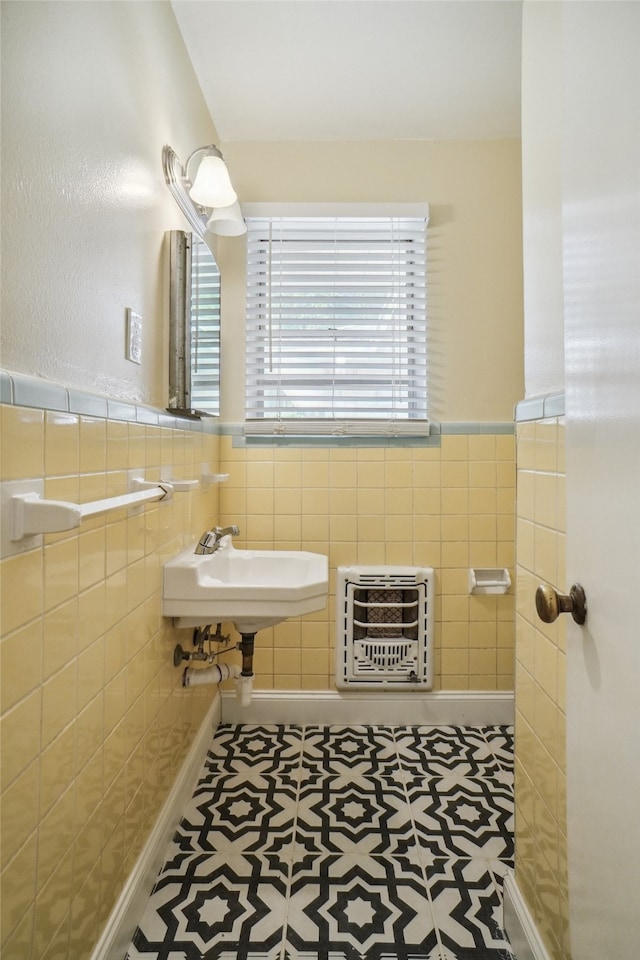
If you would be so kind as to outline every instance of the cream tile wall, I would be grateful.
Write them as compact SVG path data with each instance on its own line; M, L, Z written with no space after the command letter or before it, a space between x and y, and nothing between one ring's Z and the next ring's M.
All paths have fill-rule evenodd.
M289 690L334 689L334 616L336 567L349 564L392 564L433 566L436 572L435 689L503 690L513 688L514 633L514 596L468 596L468 566L506 566L514 577L515 443L513 435L477 434L443 435L438 447L235 447L230 436L221 437L221 471L230 475L220 492L221 522L238 524L242 533L237 544L257 548L304 549L328 554L330 562L330 596L326 608L315 614L290 620L257 635L255 657L255 688Z
M124 510L85 520L78 530L46 537L43 547L1 561L1 661L2 825L1 921L2 955L17 960L83 960L89 956L158 815L191 742L209 708L215 688L181 689L181 670L173 667L172 650L185 631L175 631L161 613L161 564L218 517L217 490L174 495L172 502L147 504L136 517ZM218 463L218 437L207 433L6 405L1 407L1 479L45 478L45 497L84 501L126 492L126 470L143 467L148 479L158 479L162 467L187 480L198 476L203 462Z
M569 960L568 917L565 730L566 726L565 684L565 617L551 625L545 624L536 616L534 596L537 585L543 581L565 593L565 510L564 423L560 417L517 424L518 491L517 508L516 701L516 878L553 960Z

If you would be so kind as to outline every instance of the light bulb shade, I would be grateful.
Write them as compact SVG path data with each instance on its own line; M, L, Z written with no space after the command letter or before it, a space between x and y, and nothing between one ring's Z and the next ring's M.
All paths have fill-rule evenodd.
M237 201L229 206L215 208L207 224L207 229L217 235L231 237L240 236L247 232L247 227L242 215L240 205Z
M190 198L203 207L223 207L233 204L238 197L232 186L224 160L217 156L205 155L199 166L192 186L189 191Z

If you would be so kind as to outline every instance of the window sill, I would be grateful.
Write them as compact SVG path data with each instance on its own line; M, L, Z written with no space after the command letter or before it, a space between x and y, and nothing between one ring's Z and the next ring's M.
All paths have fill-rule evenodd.
M265 434L263 435L247 435L239 437L234 437L234 445L250 447L267 447L271 446L280 447L422 447L439 446L441 437L437 434L426 436L395 436L371 434L367 435L279 435Z

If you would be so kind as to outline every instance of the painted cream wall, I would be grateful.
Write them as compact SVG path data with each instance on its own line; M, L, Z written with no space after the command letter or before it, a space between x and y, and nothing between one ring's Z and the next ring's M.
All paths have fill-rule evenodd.
M169 142L183 159L198 145L215 141L215 133L168 1L149 3L2 3L2 108L3 234L1 364L6 368L121 398L165 406L165 278L163 274L163 232L187 226L165 186L161 165L161 146ZM124 359L125 307L133 308L144 320L142 366Z
M558 94L561 88L561 37L562 3L528 1L523 8L522 76L522 198L523 222L525 397L533 397L562 392L564 385L561 170L562 97Z
M431 361L429 401L431 418L444 421L511 421L515 404L523 395L521 176L520 141L346 143L226 143L223 148L241 201L430 202L428 267L429 337ZM223 273L223 349L222 420L239 423L243 417L244 356L243 352L244 312L243 242L225 241L219 245L220 262Z

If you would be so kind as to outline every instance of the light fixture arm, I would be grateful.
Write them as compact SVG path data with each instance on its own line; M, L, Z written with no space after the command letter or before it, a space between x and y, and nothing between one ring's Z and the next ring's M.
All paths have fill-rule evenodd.
M187 178L186 167L183 167L175 151L170 146L164 145L162 153L163 170L166 183L177 204L189 223L194 232L202 239L206 239L208 215L204 212L202 208L196 205L189 196L187 191L190 184ZM187 162L187 166L196 153L206 148L197 148L190 156Z
M216 145L212 144L196 148L187 159L183 169L183 174L186 184L187 190L192 186L193 181L189 173L189 168L192 161L198 154L215 156L224 162L224 157L219 148Z

